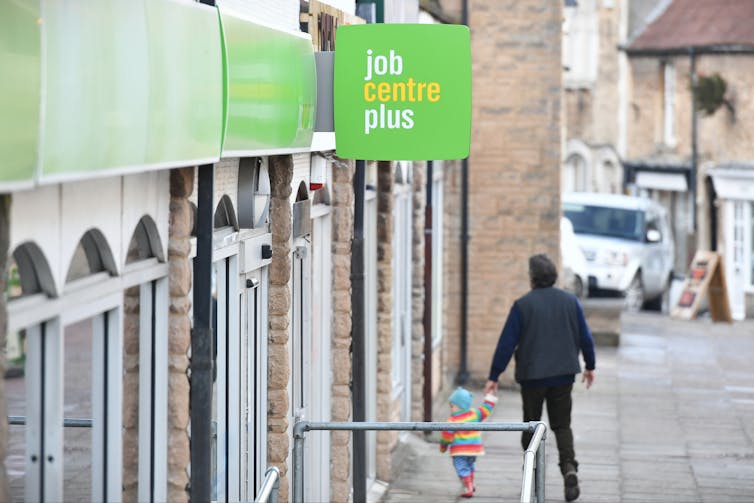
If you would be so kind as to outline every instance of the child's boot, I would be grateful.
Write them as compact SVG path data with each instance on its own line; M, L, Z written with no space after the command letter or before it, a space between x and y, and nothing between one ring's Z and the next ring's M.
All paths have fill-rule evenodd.
M477 488L476 487L474 477L474 471L471 471L470 476L473 492L475 492Z
M474 488L473 489L472 475L461 477L464 485L465 492L460 495L465 498L470 498L473 496Z

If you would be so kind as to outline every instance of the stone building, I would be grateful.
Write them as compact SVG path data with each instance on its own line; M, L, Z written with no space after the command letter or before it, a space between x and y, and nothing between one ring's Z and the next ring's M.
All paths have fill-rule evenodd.
M467 2L467 20L471 30L472 52L473 100L471 153L466 163L445 163L444 215L443 340L443 383L446 390L457 376L478 381L486 379L493 351L509 309L515 299L528 291L527 261L530 254L543 252L559 261L562 74L561 68L562 2L529 0L520 2ZM463 223L463 169L468 169L468 228ZM456 2L439 2L448 13L463 12ZM464 252L468 266L464 272ZM468 297L464 300L464 284Z
M15 351L5 366L20 370L24 377L3 381L0 499L69 500L186 501L193 474L208 472L213 500L254 499L269 465L281 467L283 500L289 495L291 427L297 416L322 421L349 419L350 280L349 271L353 190L351 184L352 162L333 158L333 137L313 132L315 77L312 38L300 31L300 2L227 1L213 7L196 3L138 2L114 17L118 2L103 2L95 8L74 2L64 17L58 8L4 6L0 59L18 70L4 92L2 128L17 133L1 146L2 249L2 336ZM329 462L343 459L346 435L312 440L308 499L347 500L350 463ZM202 404L191 399L201 369L196 363L197 299L206 299L211 316L211 373L214 402ZM191 411L203 405L211 422L204 462L191 464L199 428ZM246 93L246 89L294 88L295 95ZM112 75L130 75L128 93ZM212 279L199 290L196 270ZM170 32L154 29L169 18ZM40 87L40 68L44 69L46 87ZM15 418L12 427L5 422L6 412ZM262 51L250 51L262 39Z
M754 153L749 125L752 121L752 105L748 90L751 84L754 39L746 28L754 17L754 6L748 2L726 1L675 1L660 3L647 25L630 40L626 47L630 65L630 91L627 134L627 181L661 201L671 210L676 228L677 270L684 272L696 250L717 250L723 255L732 314L737 320L751 315L753 271L752 266L752 157ZM696 101L691 88L698 88Z
M281 469L281 501L290 499L292 427L296 420L341 421L352 419L352 245L354 221L353 160L336 158L332 133L314 131L314 52L333 50L337 25L361 22L354 1L226 0L213 5L142 0L125 8L110 0L93 7L77 1L66 7L0 7L0 61L17 69L2 85L0 129L15 132L0 147L0 288L0 342L10 350L0 369L24 372L0 384L0 499L187 501L197 474L208 474L213 500L252 500L270 465ZM458 373L484 380L490 352L512 300L527 290L526 258L535 251L558 255L560 128L560 6L544 0L528 0L508 7L482 2L468 4L474 71L473 149L469 161L367 161L364 206L366 318L365 384L367 420L419 420L431 418L432 402L450 388ZM305 500L346 501L352 498L353 446L349 432L307 437ZM464 22L459 2L416 2L385 2L377 22ZM402 433L369 434L366 438L367 483L378 489L399 467ZM201 403L194 396L205 378L214 400ZM463 199L468 196L468 230L464 222ZM293 95L269 91L294 88ZM159 30L169 18L171 30Z
M562 191L589 191L615 193L623 193L623 172L621 160L625 147L620 138L624 137L625 121L621 105L626 93L626 56L617 49L626 38L628 1L585 0L577 2L566 2L564 10L563 41L564 130L565 138L564 162L561 185Z

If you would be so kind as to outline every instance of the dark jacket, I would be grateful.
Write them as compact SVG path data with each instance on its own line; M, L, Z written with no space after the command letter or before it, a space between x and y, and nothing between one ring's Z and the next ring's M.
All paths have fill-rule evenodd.
M516 359L516 378L518 382L534 381L563 376L569 376L572 383L572 376L581 371L578 355L582 351L587 369L593 370L595 365L594 345L592 336L586 324L583 311L578 300L574 295L553 287L533 289L514 303L498 343L490 373L489 379L496 381L507 365L514 351Z

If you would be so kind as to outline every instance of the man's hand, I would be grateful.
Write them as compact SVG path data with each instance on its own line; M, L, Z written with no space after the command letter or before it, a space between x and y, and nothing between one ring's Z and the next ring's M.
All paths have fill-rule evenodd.
M584 370L581 381L582 383L586 382L586 387L588 390L591 386L594 380L594 371L592 370Z
M491 394L496 395L498 390L498 385L497 381L488 380L485 386L484 391L485 394Z

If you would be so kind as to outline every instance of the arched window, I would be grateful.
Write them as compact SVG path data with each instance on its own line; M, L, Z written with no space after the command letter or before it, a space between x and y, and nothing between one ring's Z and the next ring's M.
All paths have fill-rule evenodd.
M232 227L234 231L239 229L235 211L233 207L233 204L229 196L223 195L219 202L214 215L214 228Z
M103 234L98 229L91 229L85 233L79 242L70 263L66 279L66 283L100 272L108 272L112 275L117 275L117 270L116 265L108 244Z
M239 225L243 228L261 228L267 225L269 221L269 210L271 193L267 158L257 157L241 158L239 163L238 180L238 203Z
M601 192L614 193L621 193L622 183L620 171L619 167L611 161L605 161L602 165L602 175L599 179L601 185L599 189Z
M564 166L563 177L561 184L562 190L564 192L581 191L586 191L587 164L585 158L579 154L572 154L567 159Z
M9 299L41 293L52 297L56 296L55 286L49 266L40 248L34 242L29 242L19 245L13 252L8 268L7 286Z
M152 257L157 258L161 263L165 260L160 238L155 222L151 217L145 215L138 223L133 233L128 249L128 253L126 259L126 263L130 263L147 259Z
M134 270L143 272L145 266L152 262L152 269L165 269L161 275L155 271L155 276L126 289L124 293L123 409L126 413L123 428L123 444L129 446L130 455L123 458L123 500L164 500L167 496L165 478L165 468L167 464L167 415L168 345L167 341L169 301L167 267L164 263L164 255L158 229L152 217L145 215L138 222L130 240L126 260L125 275Z

